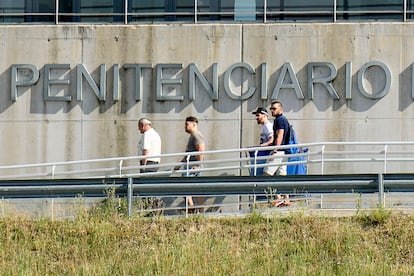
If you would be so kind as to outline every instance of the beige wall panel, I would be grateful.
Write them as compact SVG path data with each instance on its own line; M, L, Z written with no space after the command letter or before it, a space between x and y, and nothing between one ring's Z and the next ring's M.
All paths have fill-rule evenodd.
M112 25L0 26L0 73L0 124L2 131L0 140L7 148L0 158L0 164L32 163L135 155L139 134L135 124L140 117L148 117L163 139L163 153L183 152L188 136L183 129L185 116L194 115L200 119L200 128L206 137L207 149L225 149L256 145L260 129L251 113L258 106L269 107L273 91L284 63L290 62L305 98L298 99L292 89L281 89L278 98L284 103L286 115L295 126L301 142L338 141L405 141L414 139L408 130L413 117L412 98L412 67L414 56L412 52L414 25L410 23L314 24L185 24L126 26ZM383 62L390 69L392 82L388 94L379 99L369 99L358 91L358 74L365 63L373 61ZM323 85L315 84L312 100L308 90L308 66L309 62L328 62L334 64L338 75L332 83L340 99L333 99ZM31 64L39 68L40 76L36 84L18 88L16 101L11 101L11 68L12 64ZM193 62L212 85L213 65L217 62L219 99L213 101L198 80L195 86L195 100L189 100L189 67ZM101 64L106 64L106 101L99 101L87 81L82 81L82 101L77 101L77 66L82 63L99 86ZM164 70L165 77L183 79L180 85L163 85L163 94L169 96L183 95L183 100L156 100L155 78L157 64L182 64L182 70ZM53 79L69 79L69 85L50 85L51 96L71 96L71 101L44 101L44 68L45 64L68 64L69 69L55 70L51 73ZM372 66L365 74L364 85L370 91L380 91L385 82L383 72ZM141 99L135 100L134 69L125 69L124 64L150 64L153 68L143 70ZM250 74L244 69L236 68L230 78L231 96L225 90L225 74L232 65L243 62L252 66L254 73ZM345 64L352 61L351 81L352 99L345 99ZM114 64L119 64L119 100L113 100ZM261 99L262 83L262 63L268 64L265 78L267 99ZM245 94L250 87L255 87L254 95L244 100L233 99ZM19 79L32 77L30 72L19 71ZM326 68L318 68L314 74L321 76L326 73Z

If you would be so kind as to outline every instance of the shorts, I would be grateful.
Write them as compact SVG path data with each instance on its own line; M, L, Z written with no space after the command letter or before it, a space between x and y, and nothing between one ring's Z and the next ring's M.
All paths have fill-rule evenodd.
M191 166L188 171L182 173L182 176L185 177L194 177L201 176L201 172L200 171L194 172L191 171L194 170L201 168L201 166ZM183 169L187 170L187 164L186 166L185 164Z
M272 154L268 161L268 166L264 168L264 173L271 176L275 175L279 175L283 176L287 175L287 165L282 165L279 163L286 162L286 158L284 158L285 152L283 151L277 151L273 153Z

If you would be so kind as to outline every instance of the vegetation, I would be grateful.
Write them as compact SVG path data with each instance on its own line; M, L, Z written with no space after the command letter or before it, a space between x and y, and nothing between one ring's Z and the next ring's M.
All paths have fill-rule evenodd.
M0 218L0 272L4 275L198 275L414 275L414 215L394 215L383 210L376 210L369 214L343 218L307 217L302 214L295 214L285 217L265 217L257 213L241 218L207 218L196 215L188 218L169 218L156 216L149 218L136 217L129 220L125 215L125 207L122 202L109 200L104 205L88 211L84 210L73 220L57 220L46 219L36 220L21 218Z

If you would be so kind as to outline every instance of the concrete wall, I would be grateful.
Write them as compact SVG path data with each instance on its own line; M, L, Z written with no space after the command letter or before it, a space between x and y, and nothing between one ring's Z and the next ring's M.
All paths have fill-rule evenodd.
M0 26L0 123L2 152L0 156L0 165L60 161L135 155L139 134L135 124L138 118L145 116L152 120L155 128L163 138L163 153L184 152L187 135L183 130L185 116L194 115L200 119L200 128L207 140L207 149L225 149L257 145L259 129L251 112L258 106L269 107L274 89L284 64L289 63L294 71L305 99L298 99L294 89L280 89L278 99L284 103L285 114L295 126L301 142L336 141L397 141L414 140L414 133L409 129L414 115L412 93L412 65L414 61L414 53L411 49L414 42L414 25L409 23L380 23L308 24L152 25L132 26L97 25L31 26L22 25ZM383 97L372 99L361 94L358 87L358 74L366 63L379 61L390 69L391 85ZM212 100L200 82L196 82L194 101L189 98L189 66L194 62L212 86L213 65L217 63L218 77L218 100ZM106 64L106 100L99 100L86 80L82 79L82 100L77 100L79 63L83 65L100 87L100 64ZM322 78L330 73L326 64L333 64L337 69L337 74L331 83L340 99L334 99L323 84L314 83L312 100L308 88L309 66L313 62L324 62L323 66L314 68L312 78ZM386 85L386 73L377 66L371 66L366 71L361 81L365 90L374 95ZM182 84L163 85L162 93L166 100L156 100L156 68L161 64L182 64L182 70L168 69L163 70L163 78L182 78ZM32 71L25 69L17 69L17 92L15 102L12 98L12 72L17 64L32 64L39 70L39 80L30 86L23 83L33 78ZM147 64L153 69L144 69L140 100L135 99L135 70L126 68L125 64ZM49 84L49 95L44 95L46 64L64 64L63 69L50 70L50 80L67 79L66 84ZM351 99L346 99L346 63L351 65ZM119 64L119 101L113 94L113 73L118 71L115 64ZM251 65L254 74L238 67L226 78L229 67L239 63ZM249 87L257 87L252 96L242 100L234 98L247 93ZM232 95L225 91L225 83L229 83ZM267 74L263 74L262 63L266 63ZM287 76L282 83L292 83ZM183 100L169 100L182 95ZM61 100L55 96L72 97Z

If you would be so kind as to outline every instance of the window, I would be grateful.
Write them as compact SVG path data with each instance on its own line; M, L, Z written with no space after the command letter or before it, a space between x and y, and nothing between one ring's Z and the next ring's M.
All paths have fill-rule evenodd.
M312 1L294 0L267 0L267 9L266 13L267 21L333 21L333 0L316 0Z
M60 1L59 12L59 22L84 22L97 23L101 22L103 23L124 22L124 1L116 0L67 0L65 1Z
M150 1L134 0L130 0L128 7L128 13L131 13L128 17L128 21L135 22L152 22L173 21L194 22L194 0L158 0Z
M404 0L337 0L337 9L338 13L337 18L339 20L383 20L403 20L403 12Z
M45 23L49 22L52 23L55 21L55 0L2 0L0 3L1 18L1 22L8 23L40 22Z

